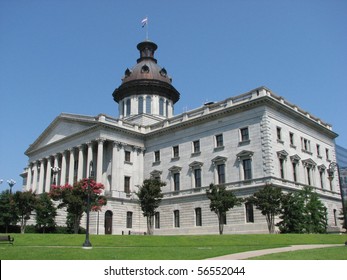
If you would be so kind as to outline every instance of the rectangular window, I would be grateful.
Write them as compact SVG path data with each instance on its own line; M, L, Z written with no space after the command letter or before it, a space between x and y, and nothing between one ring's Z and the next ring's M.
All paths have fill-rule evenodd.
M130 151L125 151L125 160L126 162L130 162L131 160L131 155Z
M317 143L317 156L320 157L320 147Z
M291 145L294 146L294 133L290 132L289 134L290 142Z
M174 180L174 191L179 191L180 189L180 173L175 173L173 174Z
M249 130L247 126L246 128L244 128L240 129L241 136L241 140L242 142L244 141L248 141L249 139Z
M326 148L326 158L329 162L330 158L329 153L329 149Z
M132 228L132 223L133 213L131 212L127 212L126 227L128 228Z
M297 182L297 163L296 162L292 162L293 174L293 178L294 182Z
M130 194L130 177L126 176L124 178L124 192L128 194Z
M281 130L280 126L279 128L278 126L276 130L277 132L277 140L278 140L282 141Z
M160 151L155 151L154 154L154 161L156 162L160 162Z
M174 213L174 226L175 228L179 228L180 226L180 215L179 210L175 210Z
M196 188L200 188L202 184L201 183L201 169L197 168L199 169L194 169L194 174L195 186Z
M227 223L227 218L226 213L221 213L221 218L222 224L226 225Z
M319 172L320 178L320 182L322 190L324 187L324 172L325 171L321 170Z
M173 158L178 158L179 156L179 146L175 146L172 148L172 152L173 154L172 153Z
M244 180L248 180L252 179L252 172L251 159L244 159L243 162L244 176Z
M311 171L309 167L306 168L307 178L307 184L310 185L311 185Z
M198 140L196 141L194 141L193 144L193 153L199 153L200 151L200 141Z
M155 212L155 228L158 229L160 228L160 212Z
M217 166L218 180L218 184L224 184L225 182L225 164L218 164Z
M284 159L282 158L279 159L280 171L280 175L283 180L284 178Z
M221 134L215 136L216 143L216 147L222 147L224 146L223 141L223 135Z
M196 208L195 210L196 222L196 226L202 226L202 213L201 208Z
M302 143L302 150L307 152L311 152L310 141L307 139L302 137L301 139Z
M245 204L246 216L246 222L249 223L254 223L254 215L253 204L251 203L247 203Z

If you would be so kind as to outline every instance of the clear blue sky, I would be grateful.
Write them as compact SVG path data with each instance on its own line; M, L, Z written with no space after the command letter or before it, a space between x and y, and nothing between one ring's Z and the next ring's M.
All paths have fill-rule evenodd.
M149 39L157 43L159 47L156 54L159 64L166 68L173 80L173 84L181 94L181 100L176 104L175 113L197 108L207 101L219 101L231 96L241 94L262 85L314 115L333 125L333 130L340 135L335 142L347 148L346 112L347 107L347 1L343 0L198 0L192 1L145 0L127 1L105 0L101 1L83 0L0 0L0 121L1 125L0 144L0 179L5 179L0 190L7 188L6 180L12 178L17 181L15 191L22 187L20 174L28 162L24 153L56 116L63 112L92 115L103 113L118 117L117 105L112 98L112 91L120 85L125 69L134 65L139 55L135 45L146 38L140 22L147 15L149 19Z

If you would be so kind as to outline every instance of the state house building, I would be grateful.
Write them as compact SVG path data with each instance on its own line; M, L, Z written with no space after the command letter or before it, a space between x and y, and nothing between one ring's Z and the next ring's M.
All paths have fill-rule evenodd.
M246 197L268 184L280 188L285 192L298 190L307 185L313 186L328 210L328 225L333 228L341 227L337 216L342 207L337 175L330 183L327 172L330 162L336 161L335 144L334 140L337 136L330 125L263 87L188 111L174 116L174 106L181 94L176 90L166 69L158 65L154 55L158 45L150 41L144 41L137 45L140 55L134 67L126 69L120 86L113 91L113 98L119 107L119 118L106 115L90 116L64 113L58 116L26 151L29 161L22 175L24 179L24 190L31 189L37 193L48 192L53 181L60 185L73 183L88 176L90 161L94 164L96 181L104 184L108 202L101 212L91 214L90 231L94 234L120 234L130 231L146 231L146 224L135 193L146 178L155 177L167 183L163 189L164 197L156 213L154 234L218 234L218 222L216 214L210 211L206 190L210 183L223 184L241 197ZM251 205L244 204L227 212L224 233L268 233L265 217ZM59 224L65 224L65 218L61 216L56 218ZM53 167L59 167L58 172L53 174Z

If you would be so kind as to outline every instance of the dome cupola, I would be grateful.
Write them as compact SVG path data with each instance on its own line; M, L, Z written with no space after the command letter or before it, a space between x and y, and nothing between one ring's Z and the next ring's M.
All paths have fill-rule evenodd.
M113 98L119 105L120 117L128 117L143 114L147 114L157 116L161 119L164 118L171 117L173 113L173 105L180 99L180 94L172 85L172 79L168 74L166 69L158 65L154 55L157 48L156 44L150 41L145 41L138 44L137 48L140 52L140 58L137 59L137 64L131 68L127 68L122 79L122 84L113 91Z

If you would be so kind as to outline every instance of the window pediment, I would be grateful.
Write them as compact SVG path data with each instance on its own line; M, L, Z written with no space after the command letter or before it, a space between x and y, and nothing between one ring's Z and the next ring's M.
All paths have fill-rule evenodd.
M280 150L282 151L278 151L277 154L280 159L287 159L288 154L289 155L285 150Z
M291 161L297 163L299 163L301 159L296 153L295 155L291 156L290 157Z
M197 168L203 166L203 162L195 161L189 164L190 169L191 168Z
M254 152L246 150L244 150L242 151L236 155L238 159L247 158L251 158L253 156Z
M309 159L303 160L302 161L302 162L305 167L309 167L313 168L316 167L317 164L310 158Z
M182 167L174 165L175 166L170 167L168 170L172 173L176 173L181 171Z
M227 161L227 157L219 156L217 156L211 160L214 164L220 162L225 163L223 162Z

